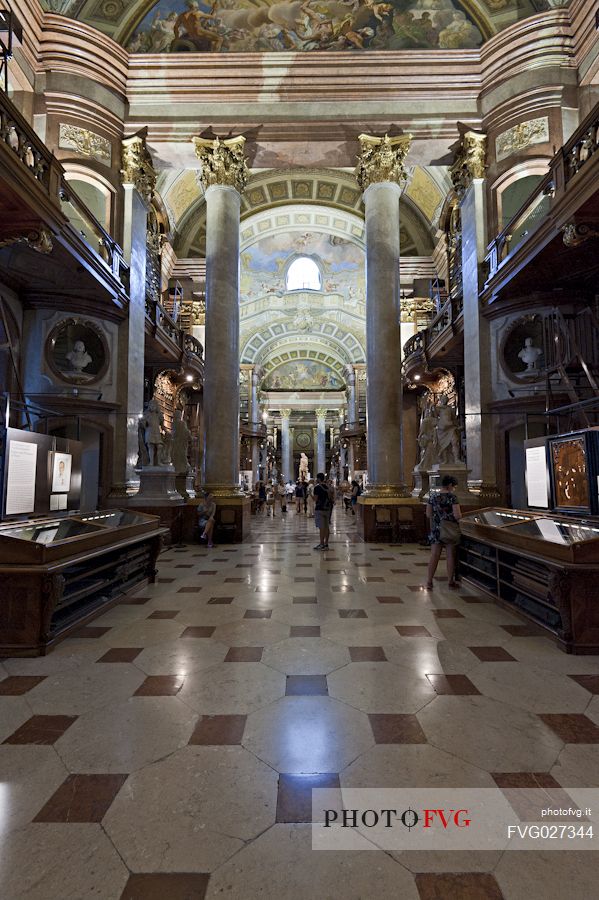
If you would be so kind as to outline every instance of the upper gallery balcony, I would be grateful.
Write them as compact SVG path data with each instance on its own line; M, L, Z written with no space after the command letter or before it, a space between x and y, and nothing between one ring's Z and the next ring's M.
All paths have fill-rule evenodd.
M424 329L415 333L405 343L403 349L403 372L407 380L411 381L417 375L439 366L449 365L460 360L463 336L463 303L461 291L451 291L449 295L440 296L437 311L429 325Z
M593 291L599 264L599 254L589 252L588 239L599 236L599 105L597 105L564 146L558 151L549 164L549 171L513 218L489 245L487 257L488 275L481 297L487 303L536 291L557 290Z
M128 270L121 249L69 186L62 166L4 93L0 91L0 209L3 213L0 223L0 246L3 250L0 265L18 288L29 291L59 292L64 295L74 292L80 300L99 299L98 291L120 308L126 305L128 292L127 283Z

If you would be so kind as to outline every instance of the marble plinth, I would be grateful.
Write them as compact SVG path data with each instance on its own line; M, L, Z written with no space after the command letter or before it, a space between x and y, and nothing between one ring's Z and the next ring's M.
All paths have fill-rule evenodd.
M419 470L416 466L413 471L414 486L410 497L421 500L428 496L429 490L429 476L428 472Z
M177 490L175 481L176 477L174 466L152 466L139 469L140 481L139 493L133 499L134 505L139 505L140 501L143 505L162 506L175 506L184 504L184 499Z
M175 477L175 484L177 492L185 499L193 499L196 497L196 493L194 485L194 474L189 474L177 473Z

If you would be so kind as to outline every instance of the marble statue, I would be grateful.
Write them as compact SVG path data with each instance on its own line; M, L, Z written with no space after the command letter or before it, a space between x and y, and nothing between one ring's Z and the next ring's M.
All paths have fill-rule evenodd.
M526 337L525 340L524 347L519 351L518 356L526 366L525 373L537 373L538 369L538 361L543 352L540 348L533 346L533 339L530 337Z
M420 456L416 467L416 471L421 472L427 472L436 461L437 439L437 418L431 408L423 414L418 435L418 444L420 451Z
M92 362L92 358L86 349L83 341L77 340L75 342L72 350L66 354L66 358L69 362L72 368L78 375L83 374L83 370Z
M436 427L436 461L442 465L460 462L460 435L460 429L454 407L449 406L447 395L441 395L437 406Z
M162 442L158 448L158 466L170 467L172 465L172 461L171 457L173 441L171 433L164 431Z
M186 423L183 418L183 412L180 408L174 411L174 417L171 434L172 444L172 464L174 465L176 474L187 474L190 468L188 458L188 453L191 437L191 433Z
M305 481L309 481L309 463L308 458L306 454L302 452L300 456L299 472L299 476L300 480Z
M336 482L337 478L337 469L335 465L333 464L332 463L329 472L329 477L332 482Z
M144 413L141 420L144 430L144 440L147 450L149 465L153 466L160 465L159 456L160 448L163 444L164 418L157 400L153 397L149 402Z
M143 417L140 417L138 424L138 457L136 467L141 468L149 465L149 458L148 449L145 442L145 426Z

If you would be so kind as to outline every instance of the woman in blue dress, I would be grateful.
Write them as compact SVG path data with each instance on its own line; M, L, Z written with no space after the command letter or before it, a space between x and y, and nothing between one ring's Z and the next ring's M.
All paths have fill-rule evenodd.
M440 559L443 546L446 550L446 556L448 583L449 588L454 589L458 586L455 578L456 556L456 543L450 543L442 540L441 529L442 522L457 523L461 516L461 512L457 497L453 491L458 482L453 476L444 476L441 489L437 494L431 494L426 509L426 514L431 526L429 537L431 553L428 569L426 589L433 590L433 578Z

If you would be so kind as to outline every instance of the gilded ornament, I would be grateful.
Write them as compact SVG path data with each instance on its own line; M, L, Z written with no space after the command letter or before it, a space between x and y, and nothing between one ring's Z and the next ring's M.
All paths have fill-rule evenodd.
M225 185L233 187L241 194L249 179L249 172L244 151L245 139L242 135L237 137L223 140L219 138L212 140L194 137L193 142L196 155L202 164L202 169L199 177L204 190L213 185Z
M122 166L121 175L123 184L133 184L145 201L149 203L153 196L157 177L153 165L152 158L146 146L146 138L144 133L138 133L122 141Z
M27 233L16 233L0 239L0 248L11 246L17 243L25 243L29 247L37 252L46 255L50 253L53 249L52 236L48 229L42 227L37 230L33 230Z
M564 245L568 247L577 247L584 243L589 239L599 237L599 229L587 223L570 223L562 228Z
M404 167L404 162L411 145L413 135L409 134L391 138L387 134L381 138L365 134L361 134L358 139L360 144L360 151L355 172L355 176L359 186L364 191L371 183L390 182L402 184L406 181L407 173Z
M65 149L72 149L79 155L96 160L107 165L111 164L112 153L110 141L106 138L93 132L71 124L61 123L59 127L59 147Z
M539 117L516 125L498 135L496 139L496 156L498 162L516 152L535 144L549 142L549 128L548 117Z
M457 195L461 199L474 180L485 178L487 141L486 135L470 131L463 134L455 151L454 161L450 169L450 175Z

